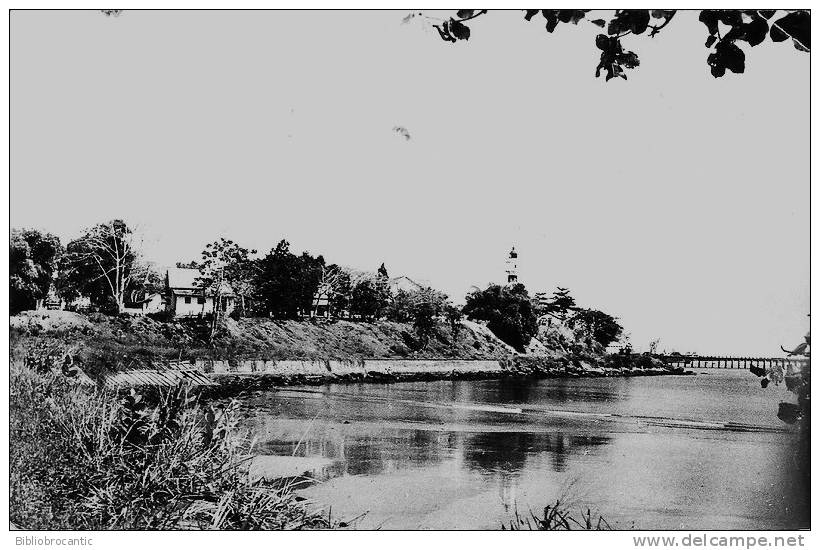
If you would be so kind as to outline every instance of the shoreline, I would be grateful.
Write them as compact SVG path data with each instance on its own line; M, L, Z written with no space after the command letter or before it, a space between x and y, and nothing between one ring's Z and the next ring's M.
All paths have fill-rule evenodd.
M208 396L226 397L244 392L301 385L315 386L333 383L364 383L387 384L399 382L412 382L450 380L535 379L625 377L645 376L694 375L694 371L688 371L681 367L658 366L647 368L631 368L597 367L586 364L574 365L570 362L539 357L526 357L526 366L520 361L521 357L514 357L499 361L477 360L370 360L348 361L246 361L245 365L223 368L227 362L218 362L206 375L215 385L201 387L201 391Z

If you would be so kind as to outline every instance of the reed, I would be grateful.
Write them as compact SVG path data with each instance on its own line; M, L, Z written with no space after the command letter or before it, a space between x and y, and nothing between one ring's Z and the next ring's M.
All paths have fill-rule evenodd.
M574 515L557 499L555 504L545 506L542 514L538 515L531 510L525 515L521 515L516 504L513 517L505 524L501 523L501 529L514 531L519 530L537 530L548 531L571 530L611 530L611 527L601 515L594 519L589 509L578 515Z
M328 519L299 501L287 485L277 487L247 480L250 441L236 427L237 410L233 404L220 411L199 402L182 387L148 396L132 392L125 396L82 386L59 373L32 370L18 361L10 367L10 494L10 520L23 529L151 529L295 529L332 527Z

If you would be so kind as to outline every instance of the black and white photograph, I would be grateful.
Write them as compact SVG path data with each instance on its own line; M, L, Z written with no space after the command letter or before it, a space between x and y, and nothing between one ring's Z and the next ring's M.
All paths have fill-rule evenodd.
M8 540L18 547L91 545L101 550L143 539L158 548L179 547L191 531L361 531L383 548L397 539L371 532L552 531L545 535L497 534L523 544L571 547L574 539L596 548L805 547L811 540L810 368L811 144L810 9L740 9L412 9L404 7L325 9L174 9L67 9L9 7L9 137ZM307 544L315 534L255 539L253 545Z

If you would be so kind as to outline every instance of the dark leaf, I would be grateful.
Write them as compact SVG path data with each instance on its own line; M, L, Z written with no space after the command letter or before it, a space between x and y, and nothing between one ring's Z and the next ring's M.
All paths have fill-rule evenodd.
M717 35L719 30L718 25L718 10L702 10L698 20L705 24L710 35Z
M805 47L797 41L793 39L793 44L796 49L800 51L806 52L810 52L810 48Z
M770 382L768 378L762 378L761 381L761 387L765 389L769 384L769 382Z
M602 69L606 72L606 81L616 77L627 79L624 68L636 68L639 64L638 56L634 52L628 51L624 51L620 42L619 38L599 34L596 38L596 45L602 52L598 66L596 68L596 77L600 76Z
M766 19L770 19L776 12L776 10L758 10L760 15Z
M525 20L530 21L535 15L539 13L540 10L536 9L527 9L526 12L525 16Z
M719 78L724 75L726 74L726 67L718 66L713 64L710 70L711 70L712 74L715 78Z
M653 18L667 20L673 17L677 10L663 10L657 9L655 10L651 10L651 14Z
M605 20L601 19L590 20L591 23L603 28L606 24Z
M790 13L774 22L771 27L779 26L781 30L807 49L810 49L810 16L808 12L804 11L796 11Z
M745 31L744 33L745 39L751 46L755 46L763 42L769 30L769 26L765 19L759 16L753 16L752 21L744 25Z
M705 45L707 48L711 48L717 39L717 35L710 35L707 39Z
M460 22L450 18L449 24L450 32L456 39L461 40L468 40L470 36L470 28Z
M628 51L626 52L622 52L619 56L619 63L628 68L634 68L639 66L639 58L634 52ZM625 74L623 78L626 78Z
M586 11L584 10L558 10L557 15L558 20L564 23L569 23L576 24L585 17Z
M472 17L475 12L475 10L458 10L457 13L457 17L461 19Z
M769 30L767 21L755 14L748 16L751 18L749 23L739 22L729 30L722 39L728 42L733 42L737 40L747 41L751 46L755 46L761 43L765 38Z
M557 14L557 10L542 10L542 16L547 20L546 26L546 30L551 33L555 30L558 22Z
M721 42L716 46L716 51L719 51L723 59L725 66L734 73L743 73L745 68L745 54L736 44Z
M722 77L727 69L735 73L743 73L745 69L745 55L741 49L733 43L722 40L717 44L714 52L707 57L707 62L711 68L712 75L716 77Z
M449 31L449 27L446 21L443 26L434 25L434 27L438 32L441 38L445 41L452 42L456 42L456 40Z
M743 23L741 11L737 10L718 10L718 17L721 22L731 27L739 26Z
M650 21L650 17L649 10L631 10L630 13L631 25L631 29L634 34L642 34L647 28Z
M781 42L789 38L789 35L782 31L778 26L772 25L770 29L770 36L773 42Z

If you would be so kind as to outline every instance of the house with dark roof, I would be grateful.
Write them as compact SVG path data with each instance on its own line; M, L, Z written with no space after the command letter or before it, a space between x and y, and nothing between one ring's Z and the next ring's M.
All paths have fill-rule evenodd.
M199 280L201 275L199 270L186 268L168 268L166 276L166 302L168 311L172 312L175 317L203 315L214 312L214 299L216 292L212 289L204 291ZM220 310L229 313L235 308L235 293L228 283L224 283L219 290L220 303L218 305Z

